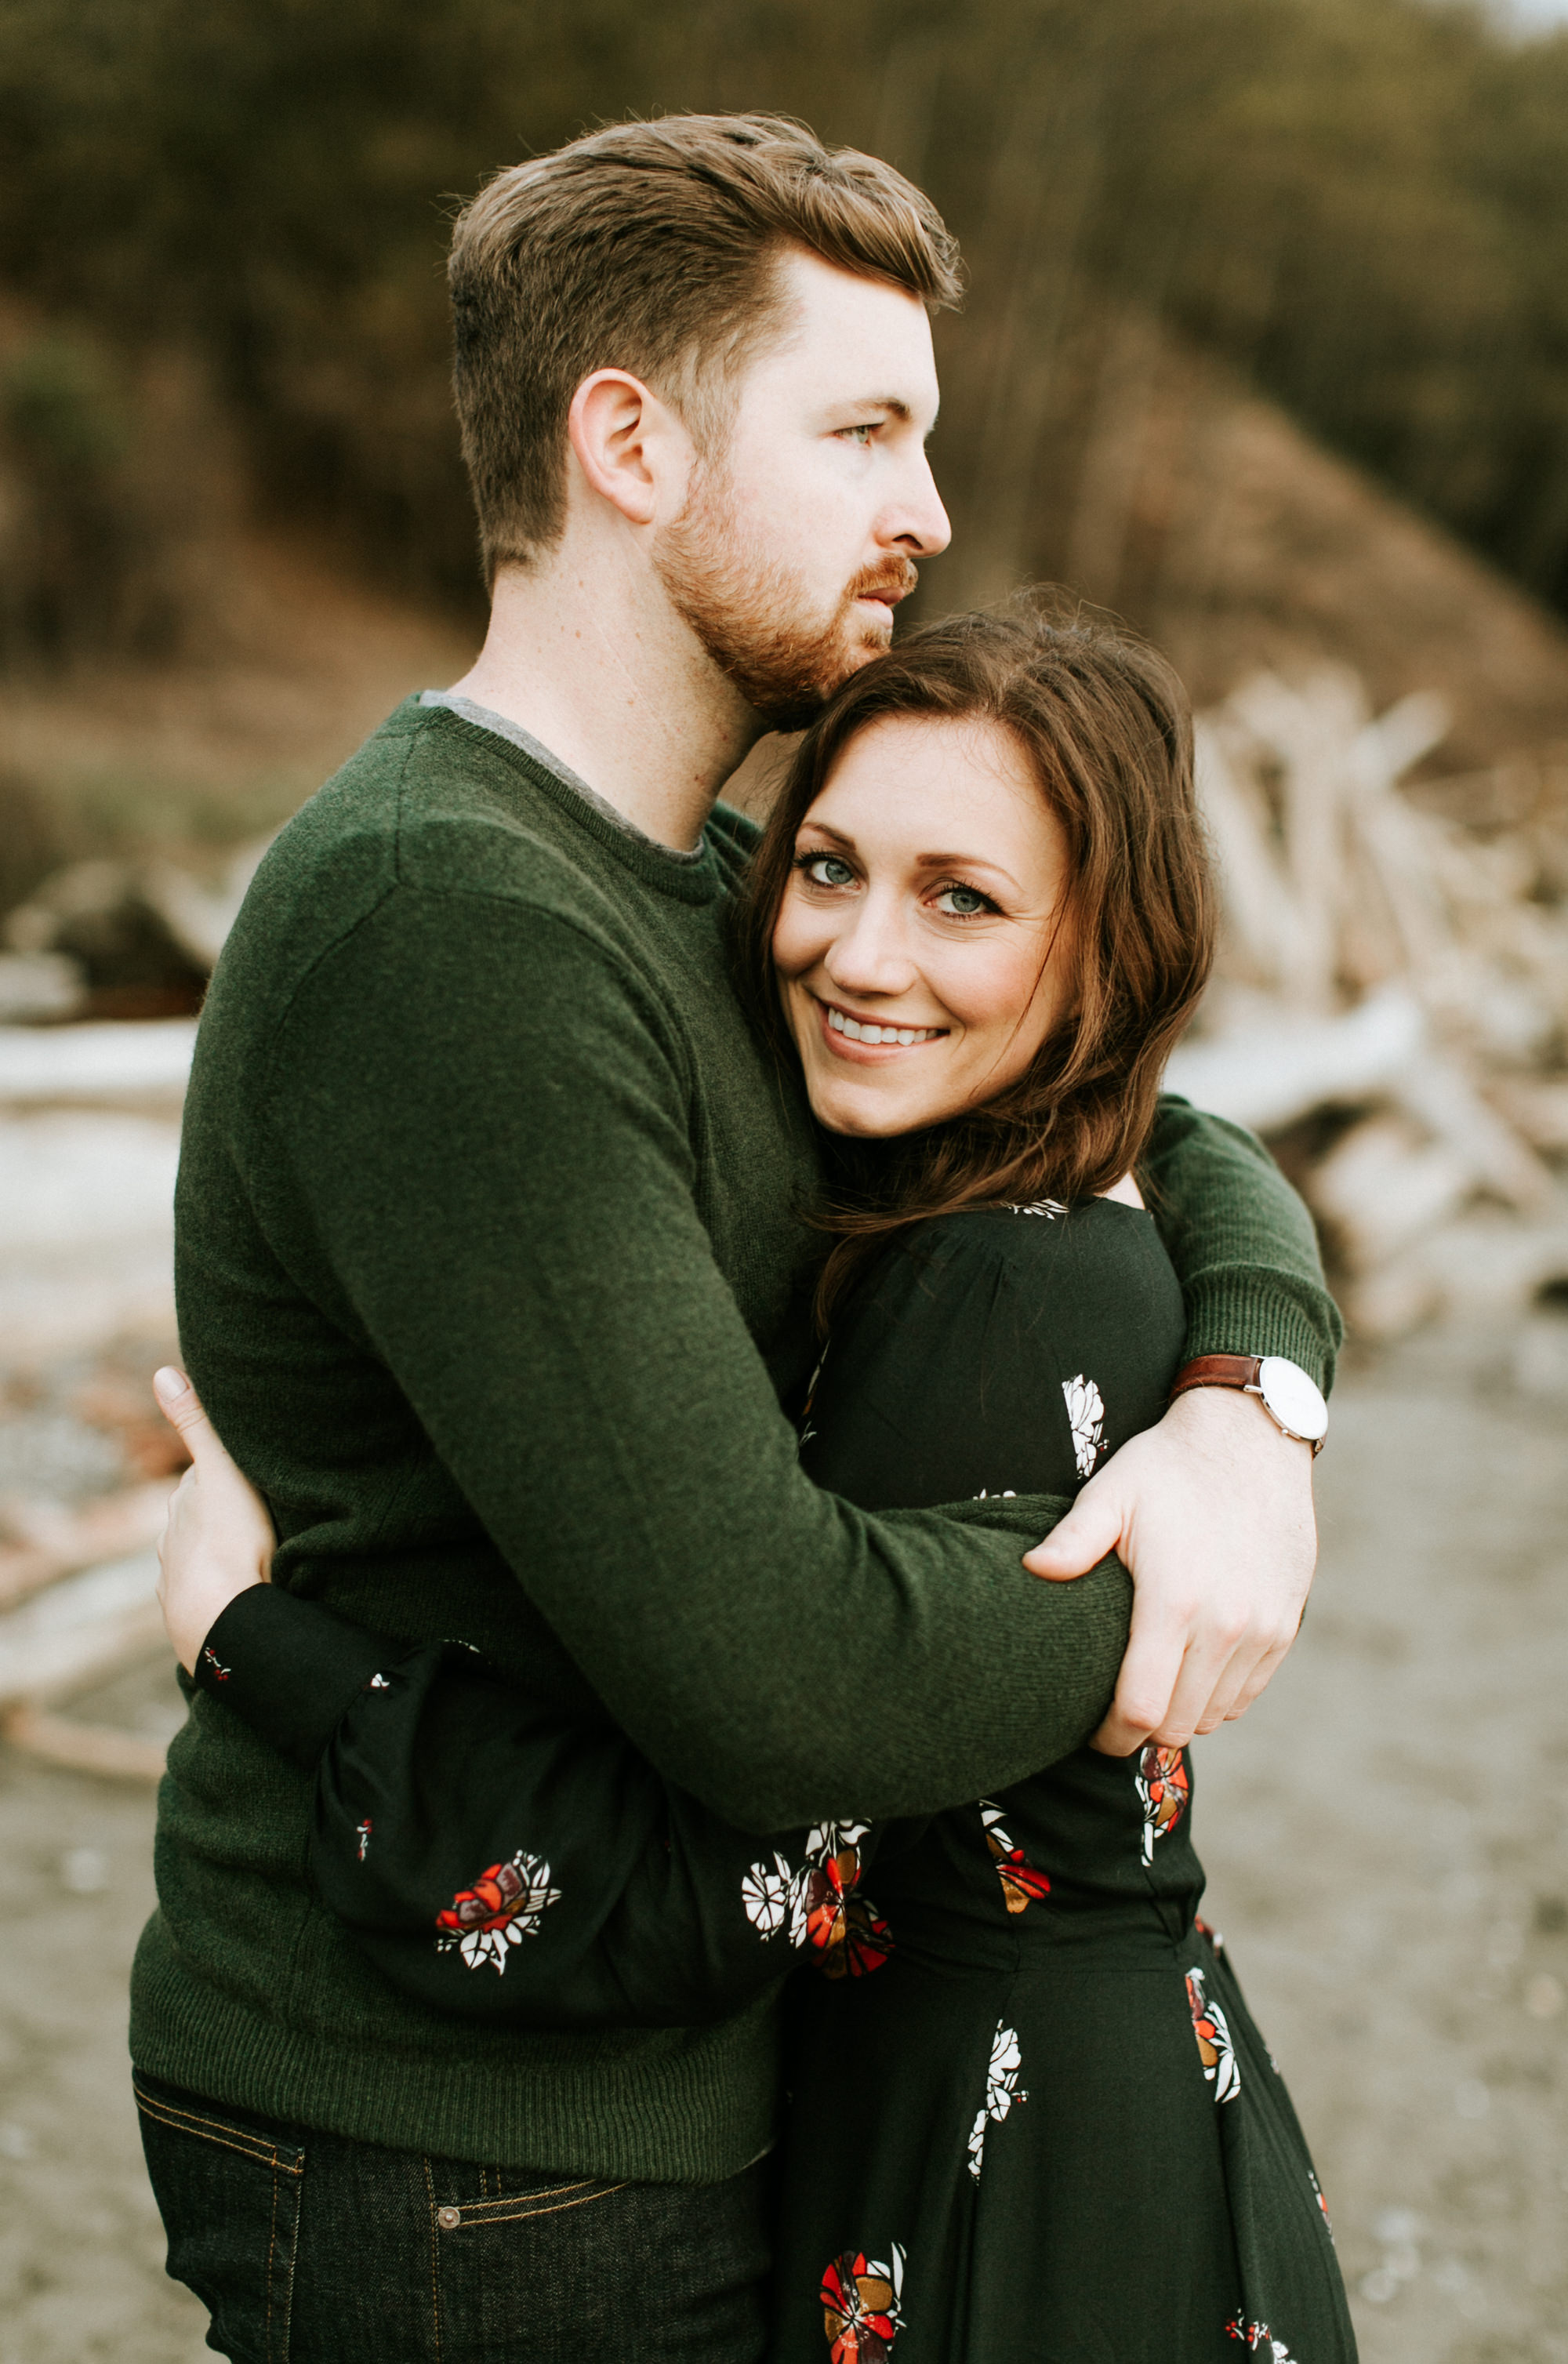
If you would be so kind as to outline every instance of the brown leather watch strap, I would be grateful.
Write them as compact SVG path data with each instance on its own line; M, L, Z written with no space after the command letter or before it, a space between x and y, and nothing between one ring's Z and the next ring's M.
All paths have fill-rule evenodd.
M1172 1399L1184 1391L1199 1387L1217 1386L1245 1389L1258 1387L1262 1358L1233 1355L1213 1355L1193 1359L1180 1368L1170 1390Z

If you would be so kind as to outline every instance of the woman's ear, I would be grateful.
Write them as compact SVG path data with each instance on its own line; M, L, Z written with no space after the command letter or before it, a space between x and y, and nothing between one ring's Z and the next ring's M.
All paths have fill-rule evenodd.
M577 387L569 413L569 440L587 486L634 525L649 525L682 506L695 452L689 434L676 414L640 381L625 371L607 369L595 373Z

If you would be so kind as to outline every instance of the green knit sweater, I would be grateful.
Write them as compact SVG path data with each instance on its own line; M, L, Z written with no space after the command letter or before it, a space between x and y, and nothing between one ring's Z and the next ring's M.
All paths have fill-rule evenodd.
M695 862L640 840L524 751L454 712L408 702L284 832L261 869L212 984L191 1079L178 1196L177 1277L183 1352L218 1429L274 1509L278 1581L384 1633L471 1642L513 1678L627 1732L666 1775L749 1828L933 1810L1004 1787L1075 1745L1106 1707L1125 1638L1129 1583L1114 1562L1069 1587L1038 1583L1018 1564L1040 1522L1028 1504L869 1516L811 1486L774 1391L798 1357L817 1148L799 1089L755 1044L725 979L721 906L755 842L751 825L720 807ZM261 1745L221 1701L201 1695L172 1750L159 1812L159 1899L133 1974L132 2053L142 2068L227 2103L378 2143L524 2168L704 2181L735 2171L771 2138L775 2025L768 2001L717 2026L566 2035L493 2033L406 2001L380 1979L306 1883L310 1779ZM1187 1295L1190 1351L1281 1352L1326 1379L1337 1333L1304 1210L1249 1137L1167 1102L1151 1154L1163 1233Z

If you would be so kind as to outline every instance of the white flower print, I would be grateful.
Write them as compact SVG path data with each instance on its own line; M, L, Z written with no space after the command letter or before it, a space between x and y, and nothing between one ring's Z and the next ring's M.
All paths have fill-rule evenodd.
M752 1864L742 1877L741 1890L743 1906L749 1921L763 1938L772 1938L783 1929L789 1917L795 1876L783 1854L775 1853L772 1868L762 1860Z
M1062 1385L1072 1433L1078 1475L1085 1478L1091 1475L1104 1443L1103 1429L1106 1410L1097 1385L1081 1374Z
M1070 1210L1067 1203L1048 1199L1028 1203L1004 1202L1005 1210L1017 1215L1055 1220L1066 1215Z
M771 1940L787 1927L791 1946L815 1952L817 1968L829 1977L861 1974L884 1961L893 1947L890 1932L859 1886L862 1867L860 1847L871 1826L865 1822L823 1822L807 1831L802 1866L795 1870L783 1854L775 1851L771 1865L762 1859L751 1864L741 1878L741 1902L748 1920L764 1940Z
M1240 2068L1223 2009L1206 1998L1204 1971L1195 1968L1186 1973L1185 1983L1191 2015L1206 2080L1214 2085L1216 2103L1236 2099L1241 2085Z
M858 1856L859 1844L870 1827L865 1822L835 1823L824 1821L809 1829L805 1843L805 1861L796 1872L784 1855L775 1851L771 1867L761 1860L751 1865L741 1879L741 1896L747 1917L763 1938L774 1937L787 1924L792 1946L804 1947L809 1934L814 1884L830 1863ZM858 1872L858 1860L851 1872Z
M469 1969L476 1969L486 1963L504 1975L508 1950L538 1931L544 1911L561 1899L562 1892L550 1885L550 1868L548 1859L520 1851L508 1862L489 1866L470 1889L458 1893L450 1906L437 1915L437 1951L457 1950Z
M987 2072L985 2097L968 2138L968 2160L971 2175L977 2182L981 2178L985 2135L988 2124L1005 2119L1013 2106L1027 2102L1028 2094L1018 2085L1021 2068L1021 2053L1018 2033L999 2021L993 2040Z

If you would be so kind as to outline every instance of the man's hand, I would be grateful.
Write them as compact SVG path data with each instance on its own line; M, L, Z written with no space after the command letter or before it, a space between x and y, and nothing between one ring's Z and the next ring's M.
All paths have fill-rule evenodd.
M1173 1747L1241 1714L1266 1685L1296 1638L1315 1566L1317 1543L1311 1489L1312 1448L1282 1433L1258 1400L1239 1390L1210 1386L1181 1394L1158 1426L1131 1439L1084 1487L1069 1515L1023 1562L1032 1573L1056 1581L1079 1577L1109 1553L1121 1556L1136 1584L1130 1634L1111 1712L1092 1742L1106 1755L1128 1756L1151 1738Z
M192 1463L172 1497L168 1521L159 1545L161 1570L158 1593L167 1632L182 1665L190 1674L216 1619L243 1589L268 1581L275 1538L266 1506L221 1444L188 1379L175 1368L164 1367L155 1374L153 1386L160 1406L192 1454Z

